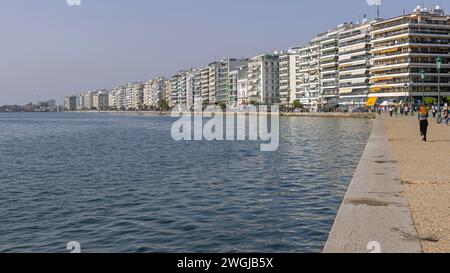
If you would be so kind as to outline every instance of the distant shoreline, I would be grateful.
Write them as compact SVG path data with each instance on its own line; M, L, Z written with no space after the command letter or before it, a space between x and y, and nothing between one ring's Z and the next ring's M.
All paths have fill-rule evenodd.
M320 112L307 112L293 113L289 112L287 113L278 113L282 116L291 117L320 117L349 118L355 118L376 119L376 113L352 113L332 112L328 112L324 113ZM132 111L65 111L71 113L101 113L118 114L151 115L155 115L170 116L171 112L147 111L140 111L136 112ZM202 113L196 112L192 114L198 115L203 114L210 114L210 112L204 112ZM248 115L252 113L243 113L245 112L239 113L236 114L243 114ZM261 112L258 114L265 114L265 112ZM184 111L179 113L185 113Z

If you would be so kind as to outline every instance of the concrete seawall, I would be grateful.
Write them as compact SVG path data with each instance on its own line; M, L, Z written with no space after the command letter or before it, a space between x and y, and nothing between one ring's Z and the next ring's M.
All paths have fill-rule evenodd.
M377 118L374 122L373 130L363 155L336 219L328 240L324 249L324 253L368 253L372 250L383 253L421 253L421 248L415 227L413 223L407 199L400 196L404 189L401 183L394 158L390 148L385 128L381 118Z

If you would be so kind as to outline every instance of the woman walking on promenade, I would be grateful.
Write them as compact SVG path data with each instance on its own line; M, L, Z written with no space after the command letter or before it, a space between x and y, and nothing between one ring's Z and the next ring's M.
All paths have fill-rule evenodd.
M422 140L426 142L427 141L427 137L428 121L428 110L425 105L421 105L419 110L418 117L420 127L420 131Z
M449 111L448 106L444 111L444 116L445 126L448 126L449 120L450 120L449 115Z

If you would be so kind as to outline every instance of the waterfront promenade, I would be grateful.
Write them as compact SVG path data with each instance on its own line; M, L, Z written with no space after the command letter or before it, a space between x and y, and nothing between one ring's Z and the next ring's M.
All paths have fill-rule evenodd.
M373 129L366 147L338 214L328 240L324 249L324 253L367 253L371 251L386 253L420 253L421 249L417 234L411 216L407 199L401 195L405 188L402 184L398 174L394 157L390 149L387 134L382 120L379 116L374 122Z
M395 158L398 171L405 189L402 194L409 202L413 220L424 252L450 252L450 127L445 127L436 123L435 119L430 118L428 142L421 142L420 138L417 118L411 117L390 117L383 114L383 119L389 139L390 146Z

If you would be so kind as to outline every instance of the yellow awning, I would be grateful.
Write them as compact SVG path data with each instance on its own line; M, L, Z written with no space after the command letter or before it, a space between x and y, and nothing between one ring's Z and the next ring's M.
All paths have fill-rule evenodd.
M368 99L367 103L367 107L371 107L375 106L376 103L378 98L374 97L372 97Z
M395 52L399 50L399 48L391 48L393 49L388 49L379 51L375 49L374 51L378 53L391 53Z
M351 93L353 89L351 88L340 88L339 90L339 94L346 94Z
M394 78L395 77L389 76L386 77L374 78L370 81L373 82L377 82L386 80L390 80Z

